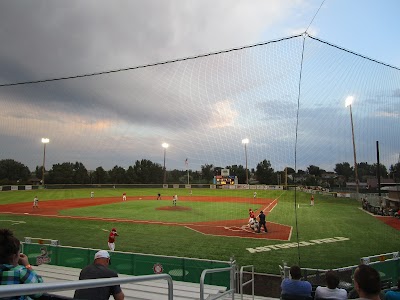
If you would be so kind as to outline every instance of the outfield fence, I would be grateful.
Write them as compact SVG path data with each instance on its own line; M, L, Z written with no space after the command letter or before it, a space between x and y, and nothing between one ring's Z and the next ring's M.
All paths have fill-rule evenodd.
M111 262L110 268L121 274L133 275L137 276L141 275L164 274L170 275L174 280L178 281L198 283L204 269L226 268L232 265L231 261L224 261L208 260L178 257L152 255L114 251L110 252ZM31 264L35 265L46 264L77 268L82 268L92 263L95 254L99 249L83 248L63 246L59 245L58 241L51 244L44 244L45 240L37 239L38 243L31 243L35 238L26 238L22 245L22 252L27 255ZM206 284L230 287L230 276L229 272L224 272L210 274L205 281Z

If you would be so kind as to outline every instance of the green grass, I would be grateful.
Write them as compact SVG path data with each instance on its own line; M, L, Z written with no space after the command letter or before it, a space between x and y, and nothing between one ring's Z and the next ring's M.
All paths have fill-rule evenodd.
M306 241L336 237L347 237L347 241L251 253L245 249L288 243L287 242L262 239L245 239L230 237L207 236L181 226L166 226L150 224L136 224L108 221L98 221L52 218L44 218L32 216L0 215L0 226L11 228L21 240L24 236L59 239L62 245L96 248L107 248L107 233L100 229L117 227L120 234L117 241L117 250L123 251L163 255L210 259L227 260L233 255L240 265L254 265L257 272L278 273L278 266L283 260L290 264L299 263L304 267L319 268L335 268L358 264L360 257L385 253L399 250L400 231L393 229L359 209L359 205L355 200L316 195L314 208L309 206L309 194L277 191L258 191L258 198L274 198L281 196L278 204L267 217L267 221L290 225L294 227L290 242L297 242L297 227L299 241ZM181 222L219 220L224 226L224 220L247 218L247 211L252 199L252 191L195 189L192 194L224 197L226 201L231 197L244 197L244 203L234 203L218 202L212 203L179 201L179 205L189 205L193 210L173 212L155 210L158 205L170 205L170 198L177 190L160 190L165 201L130 201L94 207L68 210L61 212L64 214L86 216L100 216L106 218L119 218L162 221L168 222L177 221ZM4 192L0 193L0 204L23 202L31 203L36 193L41 201L61 199L89 198L91 189L83 190L48 190ZM95 197L121 197L123 190L115 189L95 189ZM148 189L127 189L128 196L142 196L155 195L160 191ZM181 200L188 194L188 190L179 190L178 195ZM9 220L27 222L17 224Z
M177 205L191 210L172 211L162 210L158 210L159 207L171 206L171 201L143 200L137 201L130 201L92 207L70 209L61 211L62 215L80 216L101 217L137 220L153 220L165 222L193 222L212 221L238 219L242 219L248 217L244 213L248 208L248 204L240 203L230 204L232 203L195 202L183 201L179 200Z

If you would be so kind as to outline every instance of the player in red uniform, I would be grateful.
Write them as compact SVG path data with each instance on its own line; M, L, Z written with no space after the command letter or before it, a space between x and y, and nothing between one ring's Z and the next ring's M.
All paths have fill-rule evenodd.
M109 235L108 242L108 246L111 251L114 251L115 249L115 242L116 236L119 236L115 228L112 228L112 229Z
M249 223L255 218L255 214L253 210L250 208L249 209Z

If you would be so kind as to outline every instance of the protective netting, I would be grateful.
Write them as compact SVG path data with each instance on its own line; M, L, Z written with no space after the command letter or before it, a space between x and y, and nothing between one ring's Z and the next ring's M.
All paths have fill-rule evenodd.
M254 46L118 72L46 82L0 87L3 140L0 147L2 157L15 159L32 167L41 163L41 151L29 151L31 145L37 143L37 134L51 136L51 149L48 153L48 164L81 161L89 170L101 166L108 170L117 165L129 166L143 158L162 164L161 142L169 142L167 169L184 169L184 160L188 157L190 170L200 170L205 163L220 167L244 164L243 138L248 137L248 169L255 169L260 162L267 159L275 171L283 171L287 167L305 171L312 165L333 173L336 164L346 162L354 166L350 113L344 102L348 96L353 96L352 113L358 162L376 163L376 141L380 141L380 162L388 168L398 162L400 143L400 82L399 69L369 59L308 36L296 36ZM338 224L353 224L363 243L380 238L374 231L380 225L374 221L367 227L360 221L352 219L358 208L354 203L354 210L342 210L340 201L324 207L325 211L339 218L336 225L323 218L306 202L293 193L287 200L289 204L281 211L277 210L293 228L289 242L309 241L309 247L292 247L287 254L277 249L264 250L246 258L259 262L264 251L274 260L284 259L289 262L311 267L344 267L329 259L333 253L338 256L347 256L349 263L364 255L378 254L383 250L377 245L370 245L361 251L357 240L350 238L323 248L321 244L310 240L349 236ZM386 252L397 250L393 240L399 234L388 225L383 231L391 236ZM255 247L281 243L281 240L264 240L248 247ZM229 242L223 252L239 256ZM196 216L196 221L205 221L207 216ZM278 222L278 216L271 215L270 221ZM348 181L355 180L352 172ZM316 207L322 198L316 198Z

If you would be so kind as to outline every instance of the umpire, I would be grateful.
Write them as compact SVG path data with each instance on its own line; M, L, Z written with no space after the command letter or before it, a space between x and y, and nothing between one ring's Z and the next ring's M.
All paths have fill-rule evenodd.
M263 210L261 210L259 216L258 215L259 219L259 224L258 231L256 232L260 233L261 227L263 227L265 232L267 233L268 231L266 225L266 216L263 212Z

